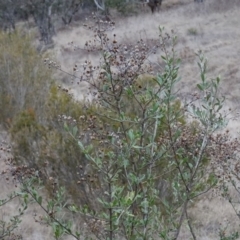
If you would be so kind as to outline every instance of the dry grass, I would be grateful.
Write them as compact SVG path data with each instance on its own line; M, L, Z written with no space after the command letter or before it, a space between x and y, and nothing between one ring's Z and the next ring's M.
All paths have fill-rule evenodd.
M177 47L179 55L182 59L182 66L180 72L183 81L179 87L182 89L182 94L195 90L195 85L199 78L195 57L195 53L198 49L202 49L209 60L209 69L208 73L210 77L220 75L223 80L222 92L228 96L227 105L233 109L238 108L240 100L239 92L240 86L240 70L239 66L240 58L240 31L239 24L240 0L205 0L205 4L194 4L192 0L164 0L161 12L152 15L148 12L135 16L124 19L115 19L116 25L114 32L119 38L120 42L130 42L134 43L138 38L157 39L159 25L164 26L167 31L173 29L176 33L179 39ZM190 215L194 222L195 227L200 237L197 239L219 239L218 231L221 226L225 226L230 222L229 229L233 230L239 227L239 221L228 203L219 197L210 198L208 194L192 207ZM70 72L75 63L80 64L86 59L91 61L97 65L100 56L88 54L82 55L79 51L71 49L68 43L72 42L77 46L82 47L88 39L92 38L92 33L81 26L76 26L60 32L55 37L54 57L59 60L63 69ZM30 209L28 213L25 217L21 229L24 239L38 240L43 239L50 239L49 236L50 229L46 229L41 226L35 224L32 216L34 209ZM68 86L74 88L73 93L80 100L87 88L86 84L78 87L71 85L71 80L68 76L61 73L58 77L62 81ZM5 195L12 186L8 182L8 186L2 177L0 182L1 196ZM240 124L238 121L231 121L229 127L235 137ZM181 234L181 239L190 239L189 232L185 226ZM149 60L156 62L159 61L159 55L156 55ZM1 157L1 169L5 167ZM15 209L8 209L9 214Z
M40 209L38 205L34 204L29 204L29 206L25 213L21 219L22 221L19 226L14 232L14 237L12 236L3 239L10 240L20 239L27 240L47 240L54 239L52 236L52 229L35 221L37 218L38 220L40 216L44 216L44 212ZM5 131L0 128L0 144L1 148L0 153L0 190L1 188L0 195L0 199L5 199L7 195L14 191L18 191L19 187L13 177L11 173L14 167L10 163L9 159L13 158L12 157L11 152L7 152L1 149L9 149L10 143L10 139L9 135ZM7 204L0 207L0 220L7 221L13 216L18 213L18 208L22 207L19 199L16 199ZM70 237L65 237L66 240L70 240Z
M229 98L234 104L238 102L238 80L240 76L240 72L238 68L240 47L239 42L240 37L239 22L239 11L240 3L236 0L223 1L209 0L202 4L194 4L192 0L167 0L163 2L162 11L153 15L146 13L124 19L115 19L116 25L114 32L122 43L127 42L135 43L139 38L152 39L158 39L158 29L159 25L164 26L167 31L174 30L178 37L179 41L177 48L179 55L183 61L180 73L183 79L181 87L184 93L195 87L195 84L198 79L195 53L198 49L202 49L209 60L209 76L221 75L223 82L223 94L228 93ZM59 33L55 38L55 56L60 62L63 69L71 72L71 70L75 63L80 64L86 59L92 61L93 64L98 64L100 56L85 54L78 50L75 51L67 44L72 41L76 46L83 47L86 41L93 37L93 33L80 26ZM60 77L67 84L71 82L68 76L63 76L62 73ZM157 54L149 59L155 63L161 57ZM78 94L85 92L86 86L80 86ZM197 34L188 34L189 29L194 29ZM110 35L114 33L109 32Z
M19 229L14 233L20 236L27 240L35 240L46 239L42 237L48 235L49 229L43 228L37 223L35 223L34 218L34 208L27 209L27 213L24 217ZM0 188L1 190L0 195L0 199L4 199L9 194L13 191L17 191L18 189L10 173L12 169L12 166L8 164L7 160L11 158L11 154L1 150L0 153L0 167L1 171L0 180ZM12 216L18 212L18 208L21 207L19 200L15 200L8 204L5 205L0 208L0 218L5 221L9 219L10 216ZM10 145L10 139L8 135L5 131L1 131L0 137L0 141L1 147L5 148ZM3 172L7 172L4 175ZM8 238L11 239L11 237Z

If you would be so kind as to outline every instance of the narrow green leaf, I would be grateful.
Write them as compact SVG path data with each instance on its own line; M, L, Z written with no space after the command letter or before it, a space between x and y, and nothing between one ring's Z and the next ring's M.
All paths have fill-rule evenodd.
M203 91L203 89L202 85L198 84L197 83L197 88L198 86L199 90Z
M77 126L74 126L72 130L72 133L74 137L76 137L78 130Z

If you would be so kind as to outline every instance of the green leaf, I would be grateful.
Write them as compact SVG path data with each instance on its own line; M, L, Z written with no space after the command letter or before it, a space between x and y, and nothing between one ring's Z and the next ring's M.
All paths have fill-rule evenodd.
M125 169L129 164L129 160L128 159L124 159L123 161L123 165Z
M132 129L131 128L128 132L128 135L131 141L135 140L134 139L134 134Z
M140 146L135 145L131 147L137 149L142 149L142 147Z
M166 57L162 55L161 57L166 63Z
M80 150L84 150L84 147L81 141L78 141L78 146L82 149Z
M201 84L197 84L197 86L199 89L199 90L203 91L203 88Z
M72 130L72 134L75 138L76 137L78 130L77 126L74 126Z
M66 122L64 122L64 130L68 132L69 132L69 128Z
M40 195L37 199L37 201L41 206L42 202L42 197Z
M72 212L77 213L78 211L76 206L74 205L73 205L69 207L69 210Z

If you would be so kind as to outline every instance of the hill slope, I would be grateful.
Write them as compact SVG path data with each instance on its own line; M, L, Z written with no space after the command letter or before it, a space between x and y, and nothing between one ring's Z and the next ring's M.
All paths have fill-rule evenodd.
M164 26L167 31L173 29L176 33L179 39L177 47L178 52L182 60L182 66L180 72L183 80L180 86L183 95L190 91L194 91L196 83L199 79L195 55L195 50L202 49L209 60L209 76L221 75L223 81L222 88L223 94L227 95L227 103L228 107L239 108L240 98L239 94L240 84L240 70L239 66L240 58L240 30L239 26L240 14L240 0L206 0L204 4L194 4L192 0L164 0L161 12L152 15L145 11L143 14L123 19L118 17L113 19L116 23L116 27L114 31L122 42L129 42L133 43L141 36L151 39L158 39L158 25ZM192 210L191 214L202 240L213 239L219 239L218 232L220 227L226 227L230 221L229 228L233 229L239 226L237 217L228 203L219 197L213 197L208 195L197 203ZM55 40L54 56L60 63L64 70L69 71L75 63L81 64L86 58L97 64L99 57L92 55L83 55L78 52L71 49L68 44L70 42L82 47L88 39L92 37L92 34L82 26L75 26L60 32L55 36ZM46 229L34 222L34 216L35 208L33 207L28 210L20 229L17 232L22 234L24 240L37 240L50 239L50 229ZM77 87L70 84L71 80L68 76L61 73L58 77L62 81L68 86L73 89L72 91L76 98L81 99L87 88L86 84ZM5 182L5 176L1 175L0 181L1 197L4 197L8 193L9 189L14 188L14 184ZM239 121L231 121L229 127L235 135L240 125ZM1 209L0 215L14 213L14 206L11 206L7 209ZM0 152L1 156L1 170L9 167L3 162L6 157L5 152ZM187 229L183 229L181 239L189 239L189 234ZM156 54L156 57L149 59L154 62L159 61L160 56ZM6 133L2 133L2 138L6 138Z

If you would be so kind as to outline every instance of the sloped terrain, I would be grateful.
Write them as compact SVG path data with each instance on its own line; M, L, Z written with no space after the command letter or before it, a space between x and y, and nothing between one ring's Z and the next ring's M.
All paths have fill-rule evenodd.
M237 115L240 101L240 70L239 66L240 60L240 30L239 26L240 14L240 4L239 0L207 0L202 4L196 4L191 0L163 0L162 10L158 13L151 15L149 11L144 10L143 14L127 18L111 17L116 23L115 29L108 34L112 35L114 32L122 43L129 42L133 44L140 38L151 39L158 40L158 29L159 25L164 27L169 32L173 29L178 37L177 51L182 60L180 72L182 79L180 86L182 96L189 92L194 91L196 83L199 79L198 70L195 53L199 49L203 50L209 61L209 66L208 73L209 77L214 77L220 75L222 82L222 93L227 96L226 108L233 108L232 116ZM219 239L218 233L220 228L228 227L229 232L239 228L239 220L230 205L222 198L211 193L205 196L194 205L191 211L190 216L193 220L198 235L202 240L213 239ZM58 33L54 38L55 46L52 52L52 57L56 59L60 63L63 70L71 73L73 65L82 63L86 60L91 60L96 66L101 56L83 53L79 50L74 51L69 44L71 41L76 46L83 47L86 41L92 38L93 34L79 23L79 26L70 27ZM35 207L31 207L28 211L20 228L17 232L23 236L23 239L35 240L50 239L50 228L47 229L34 222ZM69 88L77 99L82 99L88 87L86 84L79 85L72 85L70 76L59 73L57 77ZM0 197L4 197L16 185L6 180L5 175L1 175L0 182L0 186L1 192ZM240 124L238 119L230 122L228 127L231 131L234 137L238 137L238 131ZM1 151L0 165L2 170L10 167L3 161L6 157L5 152ZM184 227L181 234L181 239L190 239L190 235L188 229ZM7 209L1 209L2 216L8 213L14 212L16 206L11 206ZM160 56L156 54L148 60L156 63L160 61ZM2 133L2 138L7 140L6 133Z

